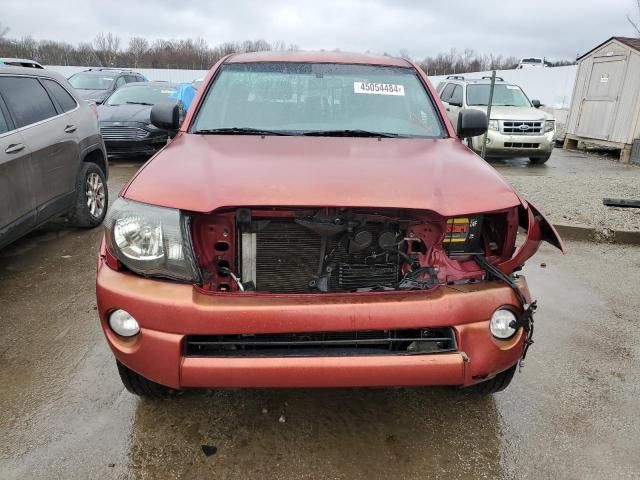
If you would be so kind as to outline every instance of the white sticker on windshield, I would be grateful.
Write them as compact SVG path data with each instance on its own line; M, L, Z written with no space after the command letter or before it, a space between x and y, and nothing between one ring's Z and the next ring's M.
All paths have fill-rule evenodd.
M367 82L354 82L354 93L359 94L374 94L381 95L404 96L404 85Z
M511 85L507 85L506 88L511 90L515 90L519 89L519 87Z

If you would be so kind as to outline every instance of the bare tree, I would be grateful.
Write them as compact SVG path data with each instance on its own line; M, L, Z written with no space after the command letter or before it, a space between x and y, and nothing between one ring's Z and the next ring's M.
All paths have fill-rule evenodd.
M10 30L9 27L4 26L1 22L0 24L0 39L3 39L9 31Z
M94 42L97 56L103 66L114 66L119 52L120 38L109 32L105 34L101 32L95 37Z
M138 64L149 49L149 42L145 38L141 37L132 37L129 41L128 49L128 53L133 61L133 67L138 69Z
M79 44L76 48L74 56L76 60L74 63L80 65L91 66L96 65L99 61L94 50L93 46L89 43L84 42Z
M627 19L628 21L632 26L635 30L638 37L640 37L640 0L636 0L635 2L637 9L638 16L638 20L634 21L631 16L632 15L627 15Z
M18 52L18 56L37 60L44 61L44 59L40 58L38 54L38 42L30 36L26 36L15 42L16 49L19 53Z

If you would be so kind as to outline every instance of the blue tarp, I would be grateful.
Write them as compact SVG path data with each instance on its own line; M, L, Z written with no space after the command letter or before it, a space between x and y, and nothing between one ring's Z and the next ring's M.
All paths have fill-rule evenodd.
M196 91L190 83L183 83L178 86L175 92L170 95L169 98L178 100L180 101L185 112L187 111L191 104L195 96Z

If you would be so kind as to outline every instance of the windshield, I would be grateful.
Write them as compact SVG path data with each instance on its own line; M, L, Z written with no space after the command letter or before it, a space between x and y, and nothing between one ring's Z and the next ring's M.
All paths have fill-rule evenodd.
M225 65L204 100L191 129L193 133L223 129L266 131L276 134L314 134L341 135L376 133L384 133L394 136L421 137L443 137L443 128L430 97L413 69L356 65L293 63L249 63Z
M176 86L160 86L141 85L137 86L129 86L119 89L111 95L105 103L110 106L131 103L155 105L163 102L170 101L169 96L176 92Z
M79 73L70 77L69 81L72 86L77 89L92 90L109 90L114 80L114 78L102 75Z
M494 89L494 93L492 105L499 106L531 107L529 100L519 87L514 85L496 84ZM476 84L467 86L467 105L472 106L487 106L489 101L490 84Z

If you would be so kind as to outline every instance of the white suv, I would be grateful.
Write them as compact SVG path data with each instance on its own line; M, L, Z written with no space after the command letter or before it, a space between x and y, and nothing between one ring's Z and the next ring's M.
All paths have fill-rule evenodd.
M543 164L549 159L554 145L555 129L555 120L551 115L539 109L541 105L538 100L530 101L520 87L506 82L501 77L496 77L486 151L486 157L492 158L499 157L503 158L528 157L533 164ZM487 76L480 79L466 79L461 76L449 76L446 80L440 83L437 88L438 93L454 126L457 126L459 112L464 109L474 109L487 112L491 79ZM467 139L467 146L477 152L481 151L484 136Z

